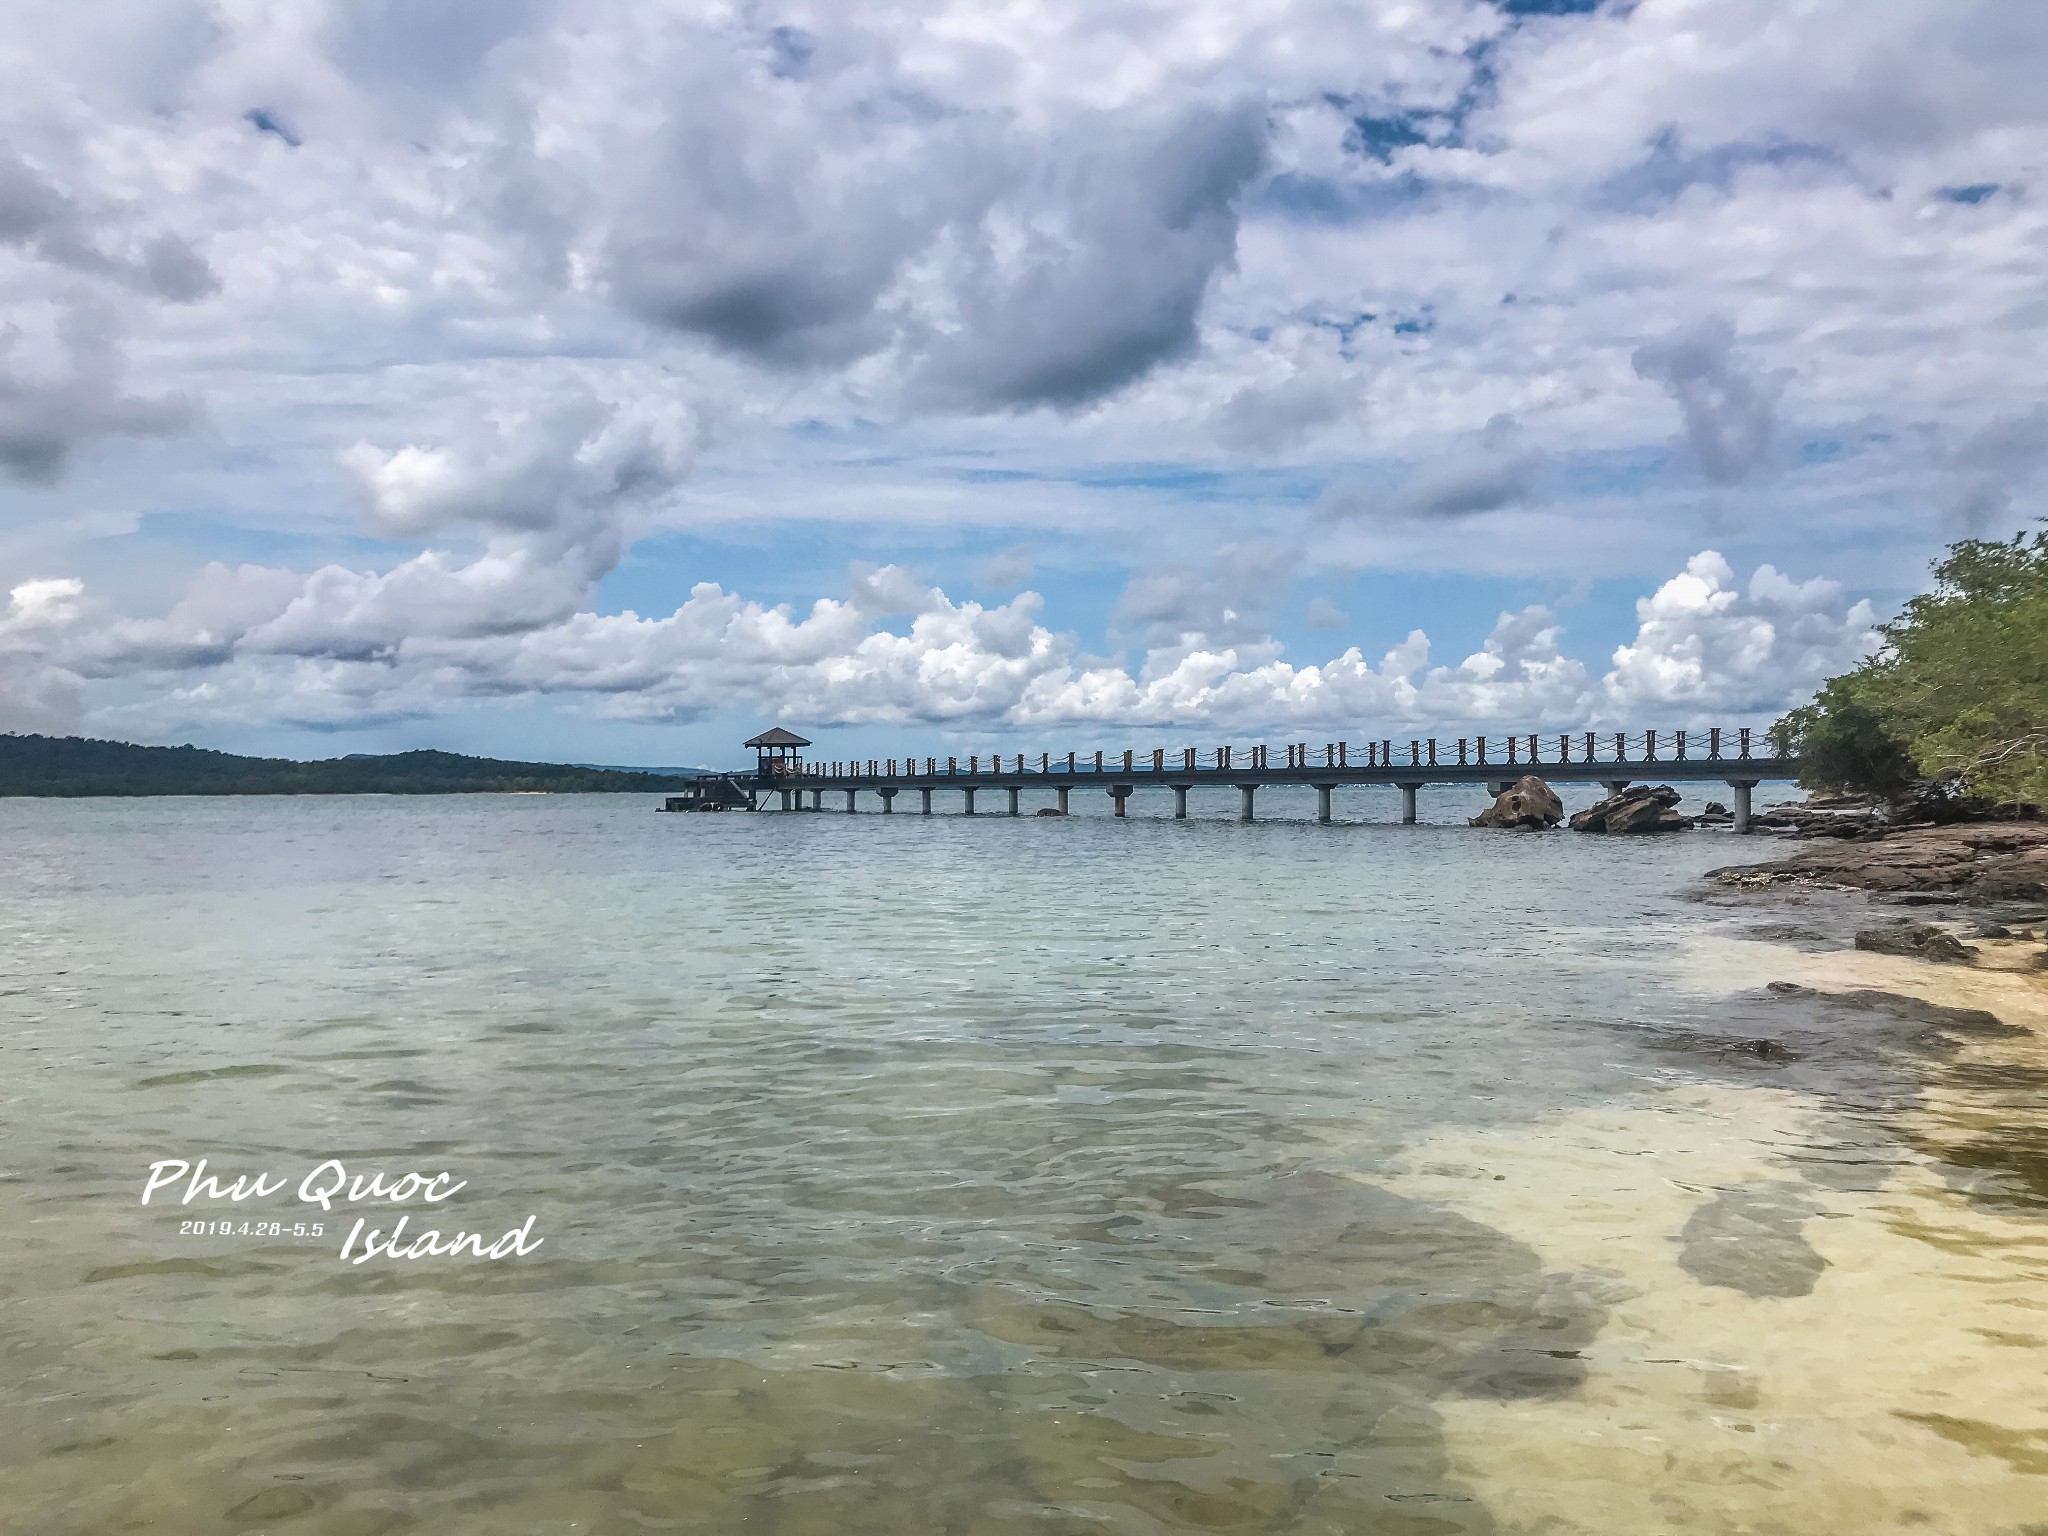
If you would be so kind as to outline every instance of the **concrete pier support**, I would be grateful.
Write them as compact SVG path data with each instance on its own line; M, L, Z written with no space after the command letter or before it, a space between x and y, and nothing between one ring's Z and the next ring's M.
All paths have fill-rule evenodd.
M963 787L964 803L964 815L971 816L976 815L975 806L975 799L976 789L972 787Z
M877 789L877 793L882 802L882 814L889 814L893 812L893 800L898 792L898 788L885 786Z
M1733 793L1732 811L1733 815L1732 831L1741 835L1750 831L1752 816L1752 791L1757 781L1729 780L1729 786Z
M1111 785L1107 791L1114 801L1114 816L1123 819L1126 815L1126 804L1134 786L1126 784Z
M1021 816L1021 786L1007 786L1008 804L1008 814L1013 817Z
M1187 799L1189 786L1184 784L1178 784L1171 786L1174 797L1174 819L1187 819Z
M1255 821L1255 793L1258 785L1251 783L1241 783L1239 787L1241 796L1241 803L1239 821L1246 823Z
M792 796L794 792L784 789L779 792L780 798L779 808L783 811L788 811L792 809Z
M857 807L856 801L857 790L849 788L845 790L846 802L846 813L851 814L856 813Z
M1404 783L1399 786L1401 791L1402 817L1403 824L1415 824L1417 820L1417 792L1420 786L1415 783Z
M1332 820L1332 800L1334 785L1326 783L1314 785L1317 792L1317 819L1320 824L1329 824Z
M1487 785L1487 792L1496 798L1512 787L1514 781L1504 780L1490 780Z
M1056 790L1057 800L1057 808L1061 815L1069 814L1069 804L1070 786L1058 786Z
M932 814L932 788L925 787L920 790L922 801L922 807L921 814L928 816Z
M822 812L822 800L823 790L820 788L811 790L812 799L810 809L814 812Z
M1629 785L1633 781L1626 779L1603 781L1603 786L1607 791L1610 797L1621 794Z

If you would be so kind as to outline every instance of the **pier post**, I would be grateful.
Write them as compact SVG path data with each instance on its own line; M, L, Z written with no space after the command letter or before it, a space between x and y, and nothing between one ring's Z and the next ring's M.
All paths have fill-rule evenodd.
M783 811L788 811L792 809L792 791L788 789L783 789L779 791L780 799L780 804L779 808Z
M1126 815L1126 802L1134 786L1127 784L1110 785L1107 791L1114 801L1114 816L1123 819Z
M1629 785L1632 781L1624 778L1602 781L1610 797L1621 794Z
M1064 815L1069 814L1069 804L1070 786L1061 785L1056 787L1057 805L1060 814Z
M1402 799L1402 823L1413 824L1417 822L1417 791L1420 786L1412 782L1400 784Z
M857 790L849 788L844 791L846 799L846 813L851 814L856 813L856 802Z
M968 816L975 816L975 800L976 788L971 786L964 786L963 790L964 802L964 814Z
M1174 796L1174 819L1187 819L1187 798L1189 786L1185 784L1176 784L1171 786Z
M1747 833L1751 830L1752 810L1752 791L1757 781L1747 780L1728 780L1729 786L1733 792L1733 817L1732 830L1739 834Z
M1239 787L1241 795L1240 822L1249 823L1255 821L1255 794L1257 785L1252 783L1241 783Z
M1013 817L1021 816L1020 804L1022 791L1020 786L1007 786L1008 800L1008 814Z
M1329 824L1332 820L1332 796L1334 785L1329 783L1319 783L1314 786L1317 792L1318 822L1322 824Z
M897 788L884 786L877 789L877 793L882 801L882 814L890 814L893 810L893 800L898 792Z
M933 790L929 787L923 787L920 792L922 799L922 814L929 817L932 813L932 798Z

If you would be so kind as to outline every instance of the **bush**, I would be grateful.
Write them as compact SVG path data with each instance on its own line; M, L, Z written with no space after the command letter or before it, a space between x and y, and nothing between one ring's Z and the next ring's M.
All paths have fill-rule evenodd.
M1801 782L1815 788L1860 790L1896 798L1930 782L1951 785L1961 795L2003 804L2048 802L2048 532L2004 542L1968 540L1955 544L1936 567L1934 589L1910 601L1896 621L1884 627L1885 648L1858 669L1828 681L1812 703L1789 713L1771 729L1779 750L1802 760Z

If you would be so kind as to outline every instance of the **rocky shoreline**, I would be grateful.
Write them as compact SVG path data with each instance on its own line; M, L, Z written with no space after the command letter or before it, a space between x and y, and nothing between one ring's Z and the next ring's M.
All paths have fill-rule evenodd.
M1915 826L1886 831L1865 831L1849 839L1829 839L1778 861L1722 867L1708 872L1708 879L1736 888L1803 886L1913 895L1973 904L2048 901L2048 822L1971 822L1942 826Z

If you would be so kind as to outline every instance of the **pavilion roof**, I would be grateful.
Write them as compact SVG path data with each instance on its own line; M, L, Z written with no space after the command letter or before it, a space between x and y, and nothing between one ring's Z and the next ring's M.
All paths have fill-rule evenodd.
M749 748L800 747L811 745L809 740L780 727L774 727L746 741L743 745Z

